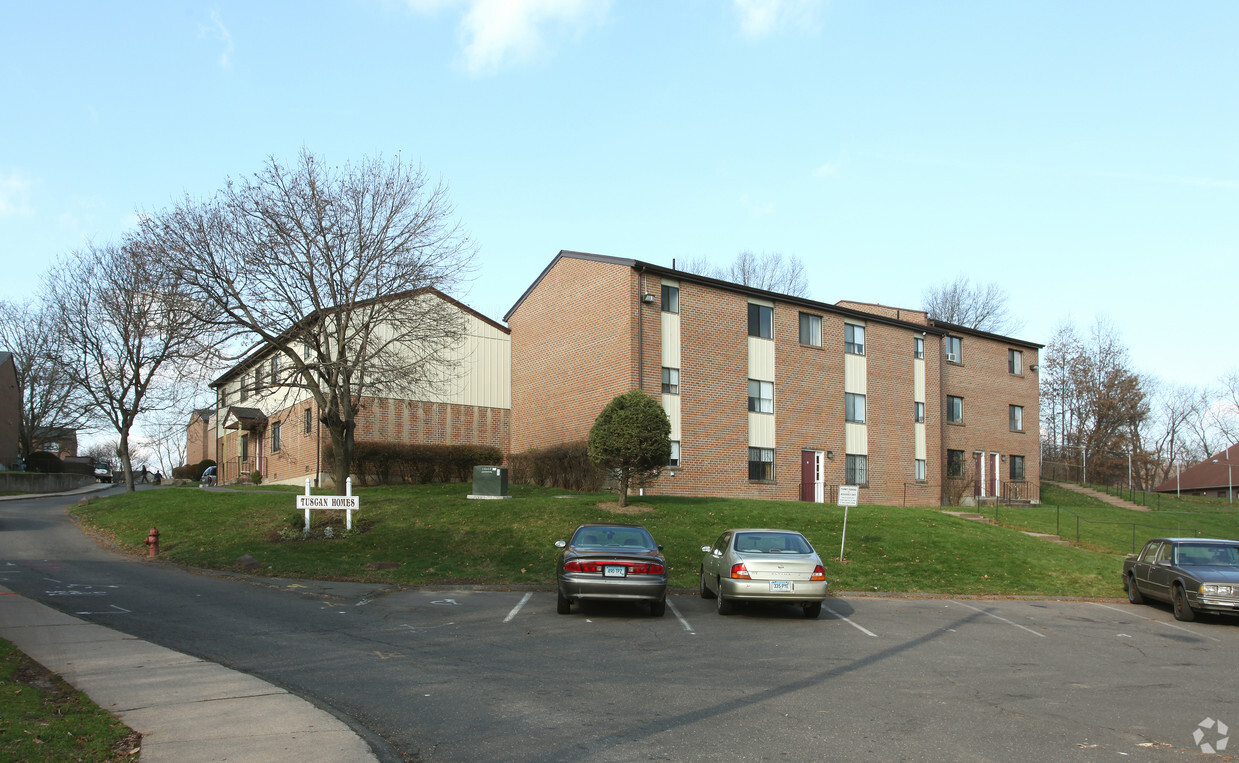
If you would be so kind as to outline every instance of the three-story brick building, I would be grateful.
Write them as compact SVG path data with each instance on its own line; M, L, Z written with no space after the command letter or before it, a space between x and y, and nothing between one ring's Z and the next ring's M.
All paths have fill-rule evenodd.
M599 410L616 395L636 387L660 398L672 424L672 463L646 488L655 493L831 501L839 484L860 484L863 503L922 504L1002 496L1036 501L1038 480L1038 344L929 320L923 312L850 302L830 304L759 290L634 260L561 251L505 316L511 332L511 451L584 440Z

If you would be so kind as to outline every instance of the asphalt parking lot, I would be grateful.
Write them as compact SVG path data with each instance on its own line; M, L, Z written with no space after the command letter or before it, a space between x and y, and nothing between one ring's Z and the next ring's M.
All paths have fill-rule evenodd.
M385 623L369 636L391 649L380 657L418 706L416 727L408 737L439 740L432 752L448 759L771 759L828 756L834 759L963 760L1163 759L1199 754L1201 744L1221 745L1220 727L1239 720L1230 668L1239 654L1239 623L1221 619L1178 624L1166 609L1115 602L863 597L828 598L822 618L808 621L793 607L748 606L729 618L715 614L712 602L685 595L671 597L665 618L649 618L640 606L592 604L568 616L556 615L551 592L399 592L366 602L367 616Z

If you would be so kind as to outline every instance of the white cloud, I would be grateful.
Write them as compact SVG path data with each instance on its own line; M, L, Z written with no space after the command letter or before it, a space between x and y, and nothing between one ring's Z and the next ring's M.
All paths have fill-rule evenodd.
M602 23L607 13L610 0L406 0L408 7L417 13L432 14L444 8L465 5L465 10L460 25L463 62L466 70L473 75L491 74L506 65L525 62L546 54L556 41L550 38L578 37L589 29Z
M220 68L227 69L231 68L231 55L235 48L230 31L223 23L218 11L214 10L210 11L211 26L199 26L199 38L210 36L219 40L224 44L219 59Z
M836 176L840 170L840 165L835 162L828 162L820 165L813 170L813 175L816 177L829 177Z
M820 26L820 13L825 0L733 0L733 8L738 18L742 35L751 38L763 38L787 29L797 29L815 32Z
M13 172L8 175L0 175L0 218L7 217L27 217L33 214L33 209L29 203L29 190L32 183L18 172Z

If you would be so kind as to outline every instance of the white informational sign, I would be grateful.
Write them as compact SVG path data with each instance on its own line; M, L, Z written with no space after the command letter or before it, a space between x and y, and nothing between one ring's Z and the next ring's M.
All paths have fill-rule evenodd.
M859 486L853 485L840 485L838 488L838 494L837 505L845 508L839 560L843 562L844 556L844 547L846 540L846 531L848 515L848 508L858 506L859 492Z
M312 510L342 510L346 512L346 529L352 530L352 512L360 509L359 497L351 494L351 477L346 482L346 496L311 496L310 479L305 481L305 494L297 497L297 508L304 511L305 519L304 532L308 535L310 531Z

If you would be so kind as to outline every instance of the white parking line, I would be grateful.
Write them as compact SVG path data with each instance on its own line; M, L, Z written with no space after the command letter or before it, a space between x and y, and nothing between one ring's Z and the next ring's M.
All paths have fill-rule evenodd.
M671 600L668 597L667 604L671 609L686 631L690 634L695 635L695 632Z
M823 605L823 609L830 613L834 617L843 621L867 635L871 637L878 637L876 634L854 622L849 618L839 613L827 606Z
M1091 602L1095 605L1124 614L1134 616L1145 621L1158 623L1162 625L1216 641L1220 642L1222 640L1204 633L1200 633L1187 627L1179 626L1169 622L1152 618L1142 617L1132 612L1096 602Z
M989 616L1008 624L1026 631L1040 637L1045 637L1045 635L1036 631L982 609L960 602L952 600L951 602Z
M532 597L532 592L530 592L525 594L502 621L504 623L510 622L517 614L521 609Z

